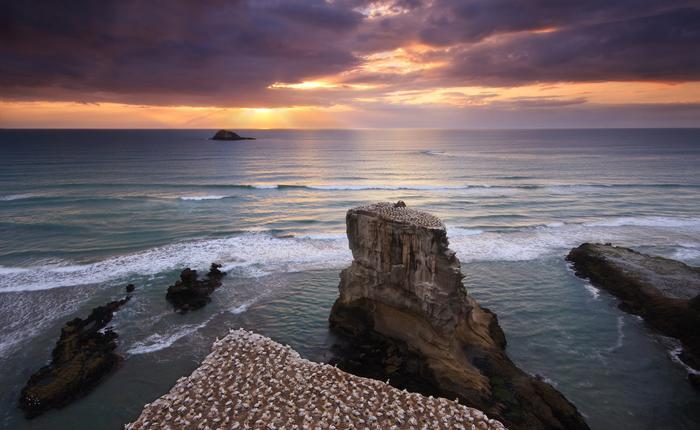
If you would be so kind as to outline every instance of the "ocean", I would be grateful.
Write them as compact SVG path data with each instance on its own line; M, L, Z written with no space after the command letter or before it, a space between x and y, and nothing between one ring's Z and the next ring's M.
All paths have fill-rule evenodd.
M587 241L610 242L700 266L700 129L625 129L617 130L317 130L241 130L257 141L210 142L211 130L0 130L0 427L16 429L114 429L137 417L143 405L165 393L179 377L189 374L208 352L212 342L232 328L245 327L292 346L306 358L323 362L335 337L327 330L327 317L337 293L339 271L352 261L345 234L345 211L367 202L404 200L409 207L430 211L445 220L450 243L460 259L468 293L497 314L508 339L507 353L526 372L541 375L575 403L593 429L696 429L700 424L700 396L686 381L686 369L676 360L677 344L650 331L640 319L618 310L616 299L575 276L564 259L569 249ZM75 317L85 317L93 307L124 296L127 282L138 286L132 300L117 312L111 326L119 333L118 350L126 360L86 398L27 422L17 408L18 394L30 375L47 362L63 323ZM203 270L216 260L230 273L205 308L181 316L165 302L165 292L185 266Z

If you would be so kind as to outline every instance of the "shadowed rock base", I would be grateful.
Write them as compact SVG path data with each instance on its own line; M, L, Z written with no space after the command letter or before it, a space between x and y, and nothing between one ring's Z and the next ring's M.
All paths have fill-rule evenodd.
M481 307L467 293L463 285L459 260L449 248L444 225L432 215L387 203L350 209L346 218L348 239L354 258L351 266L341 272L340 294L332 309L329 320L332 329L340 335L341 340L334 349L335 356L332 361L350 372L383 380L389 379L391 385L452 399L459 398L462 403L479 409L499 420L510 429L589 429L573 405L549 384L518 369L504 353L506 341L495 314Z
M128 297L93 309L89 316L85 319L76 318L66 323L62 330L61 335L52 353L52 362L32 375L20 394L19 407L24 410L26 418L33 418L52 408L59 408L88 393L100 380L105 375L115 368L121 358L115 351L117 345L115 341L118 336L114 331L105 328L112 318L115 311L129 300Z
M572 263L577 276L589 279L593 285L608 291L620 299L619 307L624 311L641 316L648 325L665 335L679 339L684 349L679 357L691 370L688 378L694 386L699 387L700 361L700 268L692 267L681 262L665 258L646 255L627 248L613 246L609 244L597 244L585 243L571 251L566 258Z

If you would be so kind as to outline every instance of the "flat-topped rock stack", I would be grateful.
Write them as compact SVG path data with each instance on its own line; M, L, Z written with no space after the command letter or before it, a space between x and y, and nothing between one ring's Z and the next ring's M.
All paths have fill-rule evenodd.
M378 203L349 210L346 217L347 233L353 256L352 265L341 273L338 298L331 311L330 324L346 343L341 343L334 360L340 367L364 376L386 379L400 387L405 386L449 398L459 398L461 402L484 411L512 429L587 429L585 422L574 406L556 390L539 378L532 377L516 367L505 354L506 341L495 314L480 306L467 292L463 284L460 263L454 252L449 249L446 229L438 217L411 209L401 203Z
M153 429L386 429L461 429L501 430L506 429L500 422L490 419L480 412L451 400L428 397L396 389L383 382L351 375L335 367L302 359L294 350L262 336L243 330L232 330L226 337L215 342L211 353L191 375L180 379L170 392L145 407L136 421L125 426L128 430Z

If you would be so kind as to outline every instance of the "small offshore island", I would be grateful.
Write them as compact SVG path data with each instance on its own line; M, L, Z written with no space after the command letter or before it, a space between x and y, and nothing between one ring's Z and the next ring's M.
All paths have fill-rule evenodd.
M241 136L236 133L229 130L222 129L217 132L210 140L232 141L245 140L256 140L252 137L245 137Z

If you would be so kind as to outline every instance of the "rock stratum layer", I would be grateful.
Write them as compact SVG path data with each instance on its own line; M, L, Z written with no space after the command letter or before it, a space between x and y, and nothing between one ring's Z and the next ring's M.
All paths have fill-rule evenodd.
M432 215L389 203L380 203L349 210L346 217L348 239L353 256L352 265L341 272L340 294L332 309L329 320L332 328L349 341L346 351L355 351L336 360L339 366L366 376L389 378L392 384L402 386L404 382L421 390L449 398L459 398L463 403L481 410L513 429L588 429L586 423L573 405L549 384L518 369L505 354L506 341L495 314L482 307L468 295L463 285L460 263L454 252L448 248L446 229L440 220Z
M691 380L696 386L700 385L700 268L689 266L679 261L642 254L631 249L604 244L585 243L568 253L567 260L572 262L577 276L588 278L592 284L608 291L620 299L620 309L641 316L648 325L665 335L678 339L684 348L679 357L691 370L689 376Z
M125 426L129 430L154 429L323 429L456 429L505 430L502 424L487 417L479 411L449 400L429 397L396 389L385 383L348 374L335 367L302 359L296 352L265 337L243 330L233 330L224 338L215 342L211 353L189 377L181 378L170 392L145 407L136 421Z

